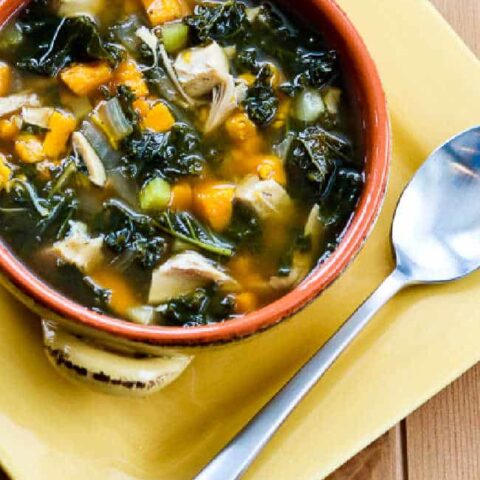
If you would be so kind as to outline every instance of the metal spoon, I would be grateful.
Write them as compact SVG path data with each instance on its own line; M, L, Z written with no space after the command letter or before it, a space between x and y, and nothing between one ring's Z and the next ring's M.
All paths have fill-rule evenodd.
M418 171L404 192L397 208L392 230L392 241L396 258L396 269L372 295L330 339L220 453L202 471L194 480L232 480L240 478L269 440L293 410L364 328L376 312L399 291L408 286L452 281L465 276L480 268L480 126L458 135L434 152Z

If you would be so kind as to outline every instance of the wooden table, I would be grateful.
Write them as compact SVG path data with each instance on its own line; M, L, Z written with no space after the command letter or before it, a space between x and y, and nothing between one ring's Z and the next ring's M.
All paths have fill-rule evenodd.
M331 476L327 480L480 480L480 364L362 452ZM430 0L434 4L480 58L480 0Z

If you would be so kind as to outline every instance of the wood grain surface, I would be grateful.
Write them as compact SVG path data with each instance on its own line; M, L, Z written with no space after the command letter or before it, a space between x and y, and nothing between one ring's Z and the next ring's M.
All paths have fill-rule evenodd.
M365 450L328 478L328 480L480 480L480 364ZM480 0L431 0L433 3L476 54L480 57Z

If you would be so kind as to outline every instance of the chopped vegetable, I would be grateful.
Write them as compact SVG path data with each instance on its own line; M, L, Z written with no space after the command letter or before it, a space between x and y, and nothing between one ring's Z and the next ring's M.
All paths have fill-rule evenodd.
M119 315L123 316L127 316L129 309L138 302L135 292L125 277L112 268L102 268L94 271L90 276L91 280L99 287L104 290L108 291L108 304L113 311Z
M121 62L115 71L113 79L115 85L125 85L130 88L134 95L141 97L147 96L149 93L148 87L142 74L137 64L131 60Z
M271 71L268 67L264 67L260 72L253 86L248 89L247 96L244 103L248 114L251 120L256 124L260 126L266 126L270 124L277 114L279 102L270 83L271 77Z
M92 183L100 187L104 186L106 182L106 176L105 167L92 146L81 132L75 132L72 136L72 143L74 148L82 158L88 170L89 177Z
M43 145L42 139L35 135L29 134L20 134L15 142L15 151L18 156L20 160L26 163L35 163L43 161L46 157L44 150Z
M12 74L10 66L4 62L0 62L0 97L3 97L9 94L10 92L12 80Z
M221 41L232 41L242 35L248 27L248 20L246 7L243 3L230 1L202 5L197 5L194 10L194 14L186 19L186 23L192 28L192 35L196 43L204 43L210 40Z
M175 213L171 211L166 211L159 217L159 226L165 231L178 238L204 250L222 256L233 256L233 245L215 234L209 229L205 227L197 220L193 216L186 212Z
M38 2L28 9L21 19L21 25L26 49L29 53L17 62L17 67L37 74L55 77L60 71L65 69L75 62L98 61L96 65L114 65L118 62L120 55L119 48L103 41L93 20L87 16L77 16L69 18L50 16ZM101 85L104 81L97 84L98 78L105 78L106 66L96 71L88 69L81 72L88 78L83 77L81 83ZM86 95L85 90L78 86L77 88L82 92L77 95Z
M92 119L96 125L100 128L110 141L114 148L118 148L118 142L129 136L133 131L132 125L125 115L121 106L120 102L116 96L107 101L104 101L99 104L92 115Z
M49 120L55 110L51 107L23 107L21 114L23 122L29 125L40 127L42 129L48 130L49 126Z
M102 85L109 81L112 77L112 69L106 62L97 62L96 63L84 64L75 64L61 71L60 76L62 80L70 89L74 93L79 96L86 96L91 94Z
M138 165L139 175L147 169L154 170L167 180L173 181L183 176L199 176L203 170L204 161L199 149L199 139L197 133L186 124L176 123L171 130L165 133L157 133L149 131L144 132L141 136L127 139L124 143L124 149L130 160Z
M250 292L244 292L235 296L235 309L236 313L240 314L244 314L252 312L257 309L258 303L258 298L254 293Z
M250 138L255 137L258 135L257 127L249 118L245 113L239 112L232 116L226 121L225 126L227 132L231 140L237 143L241 144Z
M171 129L175 123L175 119L172 114L169 108L163 103L159 102L149 109L148 113L144 117L144 127L153 130L153 131L162 133L171 130Z
M257 168L257 174L261 180L275 180L279 184L285 186L287 182L285 169L284 168L283 161L278 157L274 155L264 155L261 159Z
M318 120L325 111L325 105L322 96L320 92L312 89L306 89L298 94L295 102L294 115L296 119L306 123L312 123Z
M77 125L76 119L71 114L58 111L54 111L51 115L48 122L48 131L44 139L43 148L46 156L56 159L62 155L67 151L67 143L70 137Z
M190 11L186 0L141 0L145 8L150 21L153 26L164 24L164 23L179 19L187 15Z
M10 180L12 173L12 169L8 166L6 157L2 154L0 154L0 191L4 189L7 185L9 180Z
M143 210L156 210L163 211L168 207L171 197L171 188L169 183L160 178L154 178L146 183L140 193L140 205Z
M334 87L329 87L325 92L323 98L326 107L329 113L336 116L339 112L339 107L342 95L342 91L338 88Z
M21 128L21 118L17 117L13 117L9 119L0 119L0 140L9 141L13 140L17 137L20 132Z
M233 207L233 200L235 196L235 192L236 186L222 182L207 181L195 185L194 190L194 209L201 219L206 222L216 231L221 232L225 230L231 222Z
M166 24L161 27L161 31L163 44L168 54L174 54L180 51L186 47L188 43L189 29L188 25L181 22L175 22Z
M161 312L163 323L173 326L179 326L192 327L214 323L221 321L232 316L235 311L235 300L232 294L225 296L218 288L212 286L208 288L199 288L189 295L184 295L169 301L169 302L158 308Z
M0 117L3 117L7 115L15 112L27 106L36 107L40 105L39 99L36 94L20 93L19 94L11 95L7 97L0 97Z
M175 184L172 189L170 203L168 207L174 211L187 211L192 209L193 201L193 194L191 185L184 181Z

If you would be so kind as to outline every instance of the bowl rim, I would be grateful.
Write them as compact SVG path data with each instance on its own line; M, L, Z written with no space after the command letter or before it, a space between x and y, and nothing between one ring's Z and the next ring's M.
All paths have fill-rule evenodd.
M319 11L326 20L330 29L344 42L344 51L352 62L356 70L355 86L362 91L364 107L360 116L363 123L367 172L365 186L355 213L339 245L327 261L316 267L302 283L286 295L261 309L241 317L215 324L190 328L140 325L93 311L64 296L45 283L8 249L4 242L0 240L0 270L8 281L24 297L30 297L43 311L48 310L58 318L67 319L85 327L131 341L156 345L187 346L227 342L252 335L273 326L302 309L339 277L360 250L372 228L379 213L386 192L391 151L391 135L386 100L377 69L361 37L347 16L334 0L308 0L306 5ZM29 0L0 0L0 26L27 4Z

